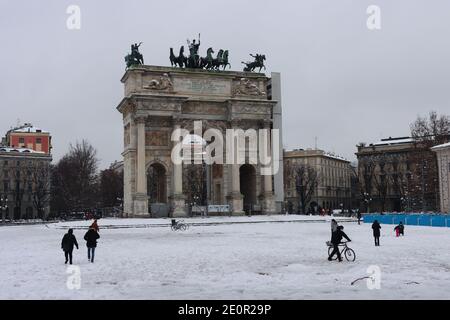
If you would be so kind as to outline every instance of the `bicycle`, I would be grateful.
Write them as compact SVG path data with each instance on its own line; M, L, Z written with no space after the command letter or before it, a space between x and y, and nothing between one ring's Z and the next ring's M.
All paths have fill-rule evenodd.
M341 256L345 256L346 260L350 262L354 262L356 259L356 255L353 249L352 249L347 246L347 242L341 242L338 246L338 247L342 247L342 249L340 252ZM326 243L328 247L328 255L329 257L334 249L334 248L330 241L327 241ZM337 260L337 254L336 257L332 259L334 260Z
M174 231L185 231L189 229L189 225L185 223L184 222L183 220L177 221L174 218L172 221L171 230Z

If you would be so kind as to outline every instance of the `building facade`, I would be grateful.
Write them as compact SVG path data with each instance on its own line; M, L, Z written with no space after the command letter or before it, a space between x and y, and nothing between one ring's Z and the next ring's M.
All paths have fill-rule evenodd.
M450 142L445 144L439 145L432 148L433 151L437 154L439 173L439 179L440 201L440 211L443 213L450 213Z
M353 173L350 162L343 158L327 153L322 150L308 150L298 149L300 150L284 151L284 173L285 199L290 212L300 212L299 203L299 195L297 191L297 185L296 168L304 166L313 168L317 174L317 185L311 197L310 201L306 205L309 211L313 209L317 210L318 207L330 209L348 209L352 208L351 193L352 188L351 181Z
M24 148L12 148L0 146L0 192L1 204L4 209L1 213L3 221L7 220L34 219L43 219L47 218L50 212L50 164L52 160L51 155Z
M228 205L233 214L240 215L247 211L266 213L276 213L273 175L261 175L263 167L260 163L233 164L225 163L206 164L202 162L195 164L184 163L180 164L172 162L172 152L179 143L178 137L173 141L173 133L177 129L183 129L192 134L202 136L210 129L215 129L225 137L228 129L257 130L274 128L273 111L277 101L272 99L268 93L269 84L276 88L272 80L260 73L225 71L211 71L151 66L139 66L128 69L122 79L125 89L125 96L117 108L123 116L124 134L124 215L128 217L152 217L152 204L165 204L170 207L170 216L175 217L186 216L188 212L187 204L199 201L203 205ZM199 132L195 132L195 121L201 122Z
M29 123L25 123L24 125L11 129L7 132L2 144L9 147L14 148L25 148L33 150L37 152L42 152L46 154L50 154L52 146L51 145L51 138L50 133L46 131L36 127Z
M361 210L368 212L437 211L439 204L439 194L438 175L436 155L424 144L409 137L402 137L398 138L388 138L369 145L362 144L358 146L357 156L358 160L358 178L360 193Z

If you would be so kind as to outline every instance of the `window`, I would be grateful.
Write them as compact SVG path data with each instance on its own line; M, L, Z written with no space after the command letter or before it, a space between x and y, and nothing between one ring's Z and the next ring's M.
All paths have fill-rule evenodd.
M36 140L36 144L42 144L42 138L37 138Z
M5 193L9 192L9 181L4 181L3 185L4 183L4 188L3 188Z
M20 144L24 144L25 143L25 139L23 138L19 138L19 142Z

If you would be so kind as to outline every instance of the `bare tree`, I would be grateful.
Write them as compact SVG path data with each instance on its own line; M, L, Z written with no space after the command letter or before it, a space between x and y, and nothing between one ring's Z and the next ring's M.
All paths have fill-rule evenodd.
M22 202L25 191L25 186L26 184L24 171L22 166L20 165L19 165L15 168L13 176L14 178L13 183L14 183L12 191L13 191L14 206L13 210L10 210L11 221L12 219L13 221L16 217L15 218L16 212L19 219L21 218L22 206Z
M428 118L419 116L414 123L410 125L411 130L411 134L414 139L423 143L428 147L439 144L445 143L449 140L450 132L450 119L448 115L438 115L435 111L431 111Z
M70 145L69 153L64 156L53 169L52 176L52 193L53 197L52 208L57 211L62 210L69 210L87 208L93 207L98 203L97 199L98 195L98 184L97 167L98 161L95 148L84 139L81 143L77 142L75 146Z
M365 209L366 212L370 212L370 203L372 200L372 193L374 189L374 179L376 164L374 160L371 156L367 156L362 158L359 162L358 169L358 184L360 192L361 202L364 203Z
M432 211L437 210L439 205L438 178L438 167L436 154L429 149L436 145L446 143L450 141L450 117L447 115L439 115L434 111L430 111L428 119L419 116L415 122L411 125L411 134L417 143L414 151L410 155L410 161L413 165L411 177L412 186L410 186L413 199L413 209L418 210L428 210Z
M117 199L123 199L123 172L119 173L111 169L107 169L100 172L100 192L102 203L104 207L114 207L120 204L120 200Z
M384 212L386 208L386 202L390 180L389 164L388 157L384 154L380 154L377 158L377 162L379 167L379 171L374 176L374 184L378 194L378 198L380 202L381 206L381 212Z
M203 165L185 164L183 168L183 188L185 195L186 193L188 203L196 205L206 205L207 200L206 171L206 167Z
M306 215L306 209L307 205L311 202L312 197L318 185L319 179L318 174L314 167L307 165L294 165L293 170L295 177L297 194L299 198L299 207L302 213Z
M36 162L29 167L30 177L30 181L32 189L33 205L37 212L38 218L43 219L45 218L45 207L49 206L50 198L50 163Z

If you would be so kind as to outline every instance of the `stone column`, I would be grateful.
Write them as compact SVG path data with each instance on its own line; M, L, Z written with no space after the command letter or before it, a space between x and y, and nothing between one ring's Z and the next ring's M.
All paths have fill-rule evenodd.
M147 187L146 162L146 153L145 130L145 117L140 117L135 120L137 124L137 150L136 191L134 202L134 209L133 216L148 216L148 202Z
M266 214L275 214L276 212L276 208L275 197L273 191L273 187L272 180L273 176L274 175L270 174L268 175L264 175L263 178L264 183L263 204L263 212ZM269 135L267 141L267 152L270 156L272 154L271 141L270 126L266 125L265 129L269 130ZM272 159L272 162L279 160L277 159Z
M185 197L183 193L183 173L182 164L178 164L172 163L172 194L170 197L172 208L172 217L186 217L187 213L185 205ZM180 125L176 124L173 129L175 130L180 129Z
M228 172L231 173L231 191L228 197L229 205L231 206L232 214L235 215L244 215L243 206L243 196L240 191L240 164L230 164Z

